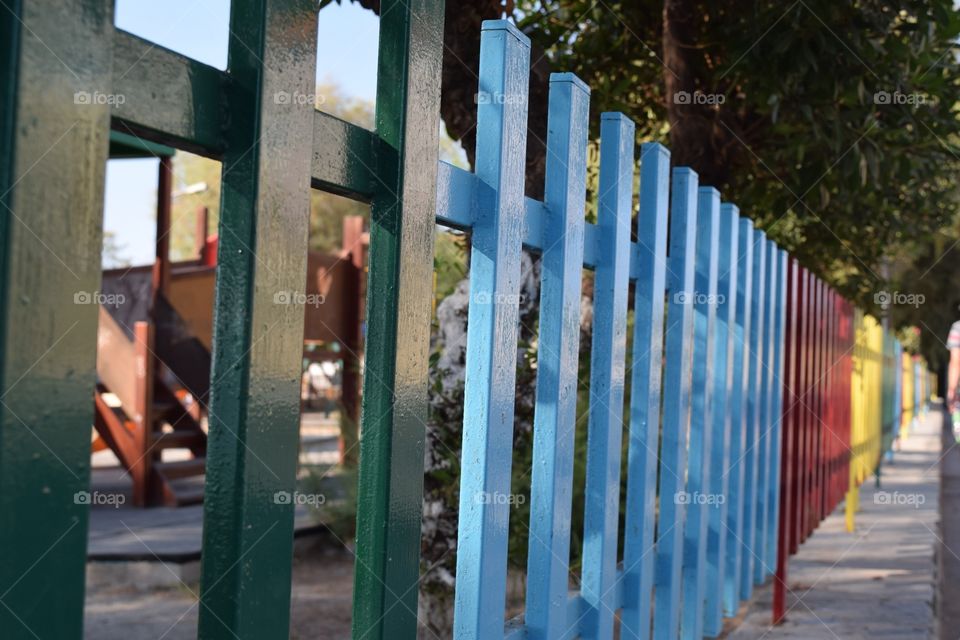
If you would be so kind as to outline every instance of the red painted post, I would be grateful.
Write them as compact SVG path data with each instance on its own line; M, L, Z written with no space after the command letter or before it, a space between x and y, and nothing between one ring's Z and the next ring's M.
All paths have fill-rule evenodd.
M797 313L798 265L792 258L788 263L785 331L784 336L784 378L781 382L783 389L782 414L781 461L780 510L778 516L778 537L776 571L773 587L773 624L782 622L786 609L787 565L792 546L795 516L795 502L794 497L797 462L796 432L797 420L795 389L797 378Z
M791 510L789 516L789 554L793 555L797 551L801 534L800 530L801 494L803 451L802 431L803 409L799 401L802 389L804 374L803 342L805 335L804 299L806 287L803 270L795 260L791 262L793 289L791 297L794 306L790 317L795 324L792 354L792 367L793 371L789 409L791 413L791 433L790 438L793 446L791 487Z
M801 292L800 313L802 317L800 340L797 353L801 363L801 375L797 386L799 418L798 429L800 455L798 473L796 539L792 551L796 552L799 546L806 538L807 531L806 524L808 489L808 474L809 454L808 435L809 429L808 390L811 362L809 356L810 323L811 279L808 270L800 269L800 279L802 283Z

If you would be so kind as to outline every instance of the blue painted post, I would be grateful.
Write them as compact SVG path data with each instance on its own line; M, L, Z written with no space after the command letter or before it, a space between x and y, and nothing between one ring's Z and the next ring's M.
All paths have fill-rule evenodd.
M688 456L687 494L691 497L687 504L687 514L684 532L682 577L683 593L683 608L681 620L681 637L691 640L700 640L703 635L703 616L707 573L706 560L710 511L717 510L717 487L711 484L712 448L723 444L713 442L712 397L716 375L714 341L716 326L719 229L719 192L711 187L700 187L698 194L698 204L695 261L694 295L685 302L694 308L694 333L691 411Z
M518 299L524 201L524 177L529 59L529 40L507 21L484 21L482 28L479 91L490 98L479 100L476 169L477 177L491 188L488 202L481 202L473 231L471 257L469 319L467 343L460 509L454 635L459 640L485 640L503 635L509 506L503 498L510 490L517 340Z
M727 546L727 514L729 503L729 476L727 472L730 462L731 418L728 410L733 389L733 329L736 319L738 256L738 230L736 208L726 203L720 206L719 226L718 273L718 298L713 334L714 355L711 404L711 430L710 490L724 498L715 508L708 510L709 519L707 537L706 584L705 588L704 635L715 638L722 631L723 621L722 597L724 580L724 563Z
M640 206L635 257L631 270L636 279L635 296L635 320L633 345L624 552L624 599L621 624L622 638L648 637L650 628L650 606L652 591L657 459L661 394L667 223L669 191L669 152L660 144L648 143L641 148Z
M586 150L589 113L589 88L573 74L552 74L550 78L545 193L546 215L543 234L540 331L538 358L533 458L525 624L530 639L556 638L565 634L569 575L568 561L569 555L577 392L586 177Z
M766 528L768 520L768 498L771 476L771 445L776 428L779 422L774 416L772 400L774 385L780 378L774 378L774 356L773 351L775 330L774 321L776 283L778 282L776 254L776 245L770 240L766 240L766 264L764 289L765 293L762 341L763 364L758 370L761 377L761 390L758 398L760 422L758 429L758 475L756 505L756 523L753 540L754 554L754 564L753 579L758 586L770 572L773 565L767 563L766 545L767 541Z
M738 268L736 310L736 320L733 330L733 391L730 397L731 435L730 444L729 490L727 533L728 537L726 565L724 573L724 613L728 616L736 616L739 606L739 577L743 550L744 458L747 444L746 437L747 414L746 407L747 383L751 366L747 341L750 335L750 310L752 305L753 253L753 222L748 219L740 219L737 215L739 232L738 245ZM738 213L737 208L731 205L734 215Z
M757 485L759 478L759 458L760 438L763 418L761 396L763 389L764 372L766 368L764 360L766 279L766 244L764 231L755 230L750 244L754 255L751 314L751 331L749 335L748 356L751 362L748 375L746 447L743 463L744 474L742 540L743 546L740 579L740 599L745 600L752 596L752 579L754 562L757 556L755 545Z
M696 198L698 182L697 174L688 168L676 168L673 172L667 281L669 291L665 345L664 393L662 417L662 439L659 480L659 514L657 528L654 603L654 639L673 640L679 635L679 615L681 596L681 572L683 549L686 494L685 479L687 468L687 434L690 423L691 405L693 334L693 308L684 300L694 294L694 266L697 219Z
M788 253L784 250L780 249L773 252L777 261L777 271L775 293L775 317L774 322L773 359L774 384L771 390L772 400L771 420L775 426L771 443L770 466L770 480L768 484L768 503L766 531L767 538L766 551L766 562L768 573L772 573L777 563L778 525L779 521L781 469L783 463L782 456L783 420L784 368L787 276Z
M590 405L586 475L584 529L581 590L586 608L582 638L592 640L607 640L613 637L616 588L618 533L620 501L620 480L625 368L627 304L629 281L635 126L629 119L618 113L605 113L601 119L601 147L598 208L597 262L594 283L594 314L591 359ZM570 629L567 635L551 635L550 638L574 636L577 632ZM578 321L573 321L572 330L579 331Z

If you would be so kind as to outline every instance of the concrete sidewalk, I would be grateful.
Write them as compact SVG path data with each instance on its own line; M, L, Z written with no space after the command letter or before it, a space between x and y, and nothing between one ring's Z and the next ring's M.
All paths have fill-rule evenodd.
M934 632L935 552L939 544L938 521L939 464L941 456L942 413L932 410L903 443L892 464L884 463L881 488L877 490L872 477L862 486L855 533L845 531L843 503L820 526L789 561L787 612L785 623L771 628L772 588L770 582L758 590L746 609L741 624L723 636L734 640L765 639L907 639L932 637Z

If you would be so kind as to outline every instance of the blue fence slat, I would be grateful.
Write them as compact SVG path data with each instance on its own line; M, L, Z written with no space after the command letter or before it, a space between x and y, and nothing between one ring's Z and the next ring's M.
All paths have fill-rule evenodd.
M781 249L775 252L778 261L774 332L775 330L773 368L775 376L775 383L772 390L773 400L773 408L771 415L775 423L774 436L771 446L771 479L768 485L768 499L770 506L767 515L767 527L766 562L768 567L775 568L777 560L778 530L780 502L780 484L782 475L783 407L785 377L784 373L786 321L787 281L788 253Z
M772 350L774 335L773 314L775 301L774 292L777 279L775 253L775 244L770 240L765 240L766 254L763 312L763 329L760 335L762 346L762 364L757 371L760 378L760 393L758 397L758 414L760 419L758 429L757 462L758 478L756 492L755 511L755 524L753 540L753 576L754 584L761 585L765 577L770 572L766 560L766 552L767 498L769 490L770 472L770 455L772 435L777 422L772 418L773 368L773 354Z
M586 608L582 638L608 640L613 637L617 571L617 549L620 502L620 469L622 440L626 339L626 326L630 260L630 246L635 126L629 119L617 112L602 115L598 207L597 264L594 281L594 307L585 498L584 531L581 590Z
M697 219L697 174L688 168L675 168L673 172L667 281L669 294L665 338L664 394L662 416L662 443L660 456L659 489L660 496L657 529L654 600L654 638L672 640L678 637L685 505L681 495L685 490L687 435L690 422L690 394L692 381L693 307L683 301L694 294L694 268Z
M467 342L460 508L454 634L459 640L492 638L503 635L509 506L504 498L510 492L517 341L518 300L524 195L524 176L529 58L529 40L507 21L485 21L482 28L479 90L492 98L479 101L475 174L492 188L490 201L481 203L472 238L469 316Z
M744 600L751 598L753 568L757 553L754 547L755 543L757 485L760 477L759 471L761 443L762 407L761 396L766 365L764 361L766 278L766 240L764 232L756 229L750 246L754 254L751 314L751 327L748 346L748 356L751 362L748 375L746 449L743 457L744 473L742 554L740 580L740 598Z
M698 192L698 203L695 260L694 296L685 303L693 306L694 318L693 367L688 459L686 520L683 546L681 638L700 640L703 634L703 614L707 571L706 564L709 512L718 508L711 472L713 440L712 420L715 355L713 344L715 328L718 267L719 223L720 200L718 191L711 187L701 187Z
M589 113L589 88L573 74L551 74L549 96L545 199L547 212L543 233L540 315L534 435L525 622L531 639L560 637L566 630L575 423L576 415L586 179L586 150Z
M634 259L637 269L632 367L624 552L624 599L620 631L624 638L647 637L650 629L650 607L653 579L653 555L656 491L656 476L661 388L668 200L669 196L669 152L660 144L651 143L641 146L640 206Z
M708 517L704 626L704 635L715 638L722 630L723 622L722 598L725 554L727 545L727 512L729 504L729 476L727 472L730 462L731 417L729 411L731 395L733 391L733 327L736 320L738 257L738 229L736 208L727 203L720 206L719 225L717 305L712 334L714 355L712 383L710 428L712 429L710 462L710 486L712 492L724 498L715 508L708 511Z
M729 494L728 507L726 566L724 573L724 613L728 616L735 616L739 607L739 576L743 550L742 525L744 489L744 456L746 449L746 401L748 376L751 365L747 341L749 337L752 299L753 259L753 222L748 219L738 219L738 267L736 313L736 321L733 328L733 390L730 396L731 432L730 447L730 465L728 471Z

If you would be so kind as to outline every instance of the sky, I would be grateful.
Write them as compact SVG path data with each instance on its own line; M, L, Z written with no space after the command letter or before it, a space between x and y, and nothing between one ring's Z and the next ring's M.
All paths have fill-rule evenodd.
M115 24L119 28L220 69L226 69L229 26L229 0L166 0L162 3L139 0L116 0ZM317 81L339 85L344 96L374 101L376 92L376 71L378 40L378 17L347 0L342 4L332 3L319 12ZM133 264L145 264L153 261L154 251L157 159L115 160L108 162L105 195L104 230L113 234L120 248L119 255ZM105 268L116 266L105 262Z

